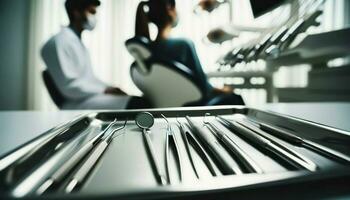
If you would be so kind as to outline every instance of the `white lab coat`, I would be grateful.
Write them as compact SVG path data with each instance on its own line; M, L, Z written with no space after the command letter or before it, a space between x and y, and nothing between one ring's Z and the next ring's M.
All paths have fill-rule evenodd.
M63 109L124 109L131 98L127 96L108 95L104 94L107 85L94 76L91 62L88 50L86 48L79 37L75 33L70 27L64 27L59 33L51 38L43 47L41 53L50 75L60 91L66 99L66 103L63 105Z

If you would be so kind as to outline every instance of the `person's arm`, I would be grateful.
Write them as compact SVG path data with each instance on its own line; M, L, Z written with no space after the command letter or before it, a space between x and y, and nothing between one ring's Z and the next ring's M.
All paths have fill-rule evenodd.
M78 67L77 59L73 57L75 55L68 45L63 44L55 43L55 41L51 41L46 44L42 50L42 56L44 61L48 67L48 69L55 83L64 96L72 100L85 98L93 95L100 94L104 93L108 86L100 82L89 82L83 79L78 78L81 76L80 71L81 71Z

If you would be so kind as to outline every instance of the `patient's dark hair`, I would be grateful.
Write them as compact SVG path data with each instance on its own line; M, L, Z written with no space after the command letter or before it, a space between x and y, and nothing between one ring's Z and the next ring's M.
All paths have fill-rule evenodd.
M144 1L140 3L137 9L135 31L135 35L150 38L150 35L148 25L151 22L155 24L158 28L158 29L162 28L168 24L172 20L167 11L169 7L174 8L175 8L176 5L175 0L147 0L149 1ZM148 6L148 11L146 14L145 10L145 6Z
M83 11L90 6L100 6L101 4L102 3L98 0L66 0L65 5L66 10L70 21L73 21L74 19L73 11Z

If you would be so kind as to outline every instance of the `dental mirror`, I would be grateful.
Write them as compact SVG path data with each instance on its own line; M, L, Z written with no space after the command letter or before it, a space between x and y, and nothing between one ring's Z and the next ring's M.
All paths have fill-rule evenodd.
M163 176L160 170L159 163L157 159L156 160L156 156L152 141L149 135L150 135L150 130L148 133L147 129L151 128L154 124L154 118L152 114L148 112L142 112L136 115L135 121L138 127L142 129L142 131L145 141L149 154L151 163L154 168L154 169L158 183L162 185L166 185L166 181L165 176Z
M154 118L152 114L148 112L144 112L137 114L137 115L135 119L135 121L138 127L140 127L142 129L147 129L151 128L154 124Z

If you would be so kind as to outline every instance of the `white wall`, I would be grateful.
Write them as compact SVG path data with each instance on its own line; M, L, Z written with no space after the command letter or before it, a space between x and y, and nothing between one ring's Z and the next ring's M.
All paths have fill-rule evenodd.
M28 25L29 1L25 0L0 0L0 74L0 110L18 110L25 109L26 99L26 53L27 47Z

